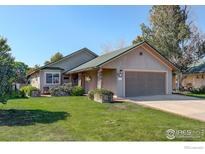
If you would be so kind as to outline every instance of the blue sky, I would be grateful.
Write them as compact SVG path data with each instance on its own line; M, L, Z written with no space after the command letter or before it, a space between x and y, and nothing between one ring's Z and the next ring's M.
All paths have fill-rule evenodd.
M149 12L150 6L0 6L0 35L6 37L12 49L12 54L18 61L22 61L31 66L38 64L43 65L44 61L49 59L54 53L58 51L66 55L81 48L86 47L98 54L102 54L102 46L106 44L112 44L114 48L121 40L125 41L126 45L129 45L136 36L141 34L140 25L142 23L148 23ZM192 9L192 17L200 29L205 33L205 6L194 6Z

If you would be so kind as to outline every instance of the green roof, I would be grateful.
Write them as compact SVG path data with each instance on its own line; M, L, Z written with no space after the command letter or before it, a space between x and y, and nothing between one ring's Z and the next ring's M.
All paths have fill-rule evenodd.
M92 69L97 68L107 62L123 54L140 45L146 42L146 43L152 47L150 44L145 41L143 41L137 44L133 45L117 50L116 50L112 52L107 53L98 57L75 68L69 71L66 72L68 73L78 72L80 71ZM174 64L172 64L169 60L164 57L164 58L174 66ZM159 53L158 50L157 52Z
M87 48L85 47L72 53L66 56L65 56L62 58L54 62L52 62L43 66L42 66L39 68L33 71L26 76L29 76L38 71L44 69L59 69L63 70L65 69L61 69L63 68L56 67L52 67L52 65L66 59L67 58L69 58L78 53L83 52L81 51L85 51L89 53L90 53L96 57L97 57L99 56ZM64 70L66 71L68 71L68 70Z
M90 61L75 68L67 72L70 72L68 73L75 72L87 69L96 68L108 61L120 55L136 46L137 45L134 45L124 48L111 52L104 54Z
M185 72L189 74L190 73L205 73L205 59L203 59L196 64L189 68L189 69Z

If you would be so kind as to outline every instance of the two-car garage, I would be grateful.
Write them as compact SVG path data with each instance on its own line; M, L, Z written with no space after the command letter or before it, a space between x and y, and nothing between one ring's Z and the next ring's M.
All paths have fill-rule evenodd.
M125 71L125 96L128 97L144 96L151 95L162 95L166 94L166 72L148 72L130 71Z
M96 88L102 88L107 89L113 92L115 97L131 97L144 96L159 95L172 94L172 85L177 83L173 80L172 76L176 74L179 71L177 67L164 57L154 48L146 42L142 42L142 43L108 53L98 57L74 69L74 73L89 72L91 71L95 72L92 77L89 78L91 79L87 84L93 85L89 90Z

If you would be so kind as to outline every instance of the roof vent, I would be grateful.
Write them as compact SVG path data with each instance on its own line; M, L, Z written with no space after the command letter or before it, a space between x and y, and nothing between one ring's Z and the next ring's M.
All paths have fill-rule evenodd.
M143 54L143 52L140 52L139 55L142 56Z

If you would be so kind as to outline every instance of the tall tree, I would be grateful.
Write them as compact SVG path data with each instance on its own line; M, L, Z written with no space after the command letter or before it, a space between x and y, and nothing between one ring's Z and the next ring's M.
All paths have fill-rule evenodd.
M22 62L16 62L18 61L14 62L14 66L15 78L15 82L22 83L26 82L26 74L28 70L28 65L27 65Z
M55 53L50 59L50 61L45 61L44 63L45 65L50 63L53 62L57 61L63 58L63 55L59 52Z
M40 68L40 65L36 64L36 65L33 66L35 67L29 67L27 71L27 74L29 74L34 71Z
M144 39L142 36L137 36L137 38L131 42L133 43L131 44L136 44L141 42L145 40Z
M199 34L197 29L194 30L192 27L194 27L191 21L189 21L189 10L186 6L170 5L164 6L153 6L150 11L150 23L149 27L144 24L141 25L142 35L142 39L148 41L152 44L165 56L172 62L177 64L182 71L186 70L188 66L192 63L196 61L203 56L205 51L202 51L204 45L205 39ZM133 41L134 45L140 39L138 39ZM194 54L194 58L189 58ZM195 44L193 48L193 43Z
M14 79L14 59L11 55L10 50L11 52L11 49L7 43L7 39L0 37L0 102L4 102L3 103L6 101L6 97L10 91L11 90L11 86Z
M35 64L37 65L34 65L34 69L39 69L41 66L39 64Z

